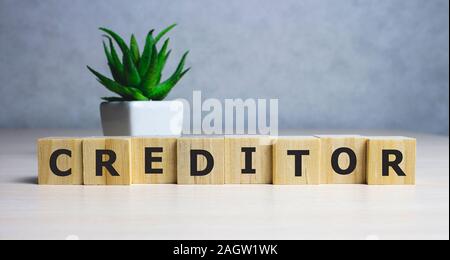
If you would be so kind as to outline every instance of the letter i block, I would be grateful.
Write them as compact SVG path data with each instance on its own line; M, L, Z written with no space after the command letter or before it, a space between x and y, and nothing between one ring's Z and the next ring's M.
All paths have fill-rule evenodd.
M131 171L131 142L130 138L91 138L83 140L83 165L84 185L131 185L132 180Z
M153 137L140 137L138 138L132 138L132 161L133 177L132 175L133 184L177 184L177 138Z
M225 139L225 184L272 184L272 139L269 137L259 136L261 137L241 136L227 136Z
M331 136L321 135L323 136L318 136L321 140L322 154L321 165L321 184L366 184L366 162L367 138L360 136Z
M367 162L368 185L415 185L416 181L416 140L412 138L400 137L371 137L368 141L367 153L368 157Z
M205 137L203 138L189 137L191 138L182 138L178 139L177 148L178 165L177 166L177 176L178 184L224 184L225 179L224 174L224 138Z
M83 185L82 162L82 139L64 138L47 138L38 140L38 183L41 185Z
M316 185L320 184L321 150L321 142L319 138L313 137L280 137L274 141L273 148L273 183L277 185Z

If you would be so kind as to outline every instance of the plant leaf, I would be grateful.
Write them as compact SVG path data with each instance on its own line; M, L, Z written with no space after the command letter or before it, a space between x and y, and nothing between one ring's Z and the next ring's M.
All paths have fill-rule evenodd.
M111 62L117 75L118 76L114 77L114 73L113 75L114 79L118 82L122 84L126 84L124 77L124 68L118 56L111 38L107 35L105 35L109 42L109 47L111 55ZM113 72L113 68L112 70L110 65L111 72L113 73Z
M128 99L120 97L102 97L101 99L108 102L118 102L129 101L133 101L130 99Z
M130 87L123 86L120 84L110 79L89 67L89 66L86 67L97 77L99 82L103 85L109 90L120 95L122 97L128 99L136 100L141 101L146 101L149 99L143 95L142 92L137 89Z
M103 44L103 46L105 54L109 63L110 61L111 63L112 59L111 54L106 45L104 41L102 42Z
M132 56L130 52L130 50L122 38L114 32L108 29L104 28L99 29L103 31L110 35L117 43L122 51L123 57L122 59L124 68L124 83L129 86L136 87L141 83L141 79L136 67L133 61Z
M158 85L161 81L162 73L165 67L167 61L171 53L171 50L169 50L165 56L161 65L160 72L161 70L161 72L158 77L157 81Z
M162 31L156 36L155 40L155 44L158 43L161 38L175 27L177 26L177 24L173 24L171 25Z
M107 39L108 37L111 52L111 56L114 62L114 64L118 67L123 71L123 66L117 53L114 47L111 37L107 36Z
M103 46L106 57L107 57L108 65L110 69L112 75L114 79L115 80L120 82L120 73L119 73L117 68L112 57L111 53L105 43L106 42L103 42Z
M141 78L137 69L132 59L130 52L128 52L123 55L123 61L125 73L125 82L129 85L133 87L138 87L141 82Z
M184 69L185 61L189 53L189 51L188 51L184 53L178 65L176 70L172 76L176 75L174 74L178 74L182 73L183 67Z
M169 79L153 88L149 96L147 97L151 100L158 101L164 100L167 97L170 92L179 81L190 69L190 68L187 69L176 76L178 77L173 77L169 78Z
M117 34L111 30L110 30L106 28L101 27L100 30L108 34L109 35L116 41L120 48L123 53L125 52L129 52L129 51L128 47L123 39Z
M153 34L154 30L152 30L147 34L146 41L142 55L139 64L138 69L139 75L140 73L141 78L143 78L148 69L151 60L153 49L154 51L154 41Z
M166 54L168 46L170 39L166 39L162 47L160 52L158 54L156 62L155 68L152 75L151 75L149 80L150 84L150 85L155 86L160 83L160 81L165 64L167 60L167 54Z
M167 50L170 39L169 37L168 39L166 39L162 47L160 52L158 54L158 59L160 59L164 57L165 57Z
M151 89L156 86L156 82L155 78L157 74L157 62L158 54L155 43L153 45L152 50L152 54L149 62L150 62L147 70L144 75L142 79L140 88L144 94L145 96L149 95Z
M133 61L136 66L139 64L140 54L140 53L139 49L138 44L134 35L135 34L132 34L130 42L130 48L132 56Z
M179 63L179 64L175 72L165 81L159 84L150 90L150 92L146 95L149 99L157 101L162 100L167 97L167 96L173 88L179 81L190 69L190 68L183 70L186 58L189 52L186 52L183 56Z

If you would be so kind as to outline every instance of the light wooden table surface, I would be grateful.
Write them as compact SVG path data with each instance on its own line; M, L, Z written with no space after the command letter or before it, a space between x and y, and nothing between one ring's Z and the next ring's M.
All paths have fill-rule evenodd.
M379 135L406 135L418 138L418 184L414 187L404 187L394 186L382 187L353 185L305 186L242 185L210 186L144 185L125 187L98 187L76 186L54 187L36 185L37 168L35 142L38 137L55 136L86 136L99 134L93 131L39 130L0 130L0 239L217 239L449 239L449 137L415 134L354 131L345 133ZM342 133L342 131L297 131L301 134Z

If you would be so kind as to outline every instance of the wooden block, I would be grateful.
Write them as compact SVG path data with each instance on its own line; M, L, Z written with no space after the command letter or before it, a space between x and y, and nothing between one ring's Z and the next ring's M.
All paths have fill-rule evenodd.
M133 177L132 175L133 184L177 184L177 138L153 137L138 137L136 138L132 138L132 161Z
M206 137L201 138L199 137L190 137L188 138L182 138L178 139L177 148L178 159L177 168L177 176L178 184L224 184L225 179L224 174L224 138Z
M323 184L366 184L366 162L367 138L360 136L328 136L323 135L318 136L321 140L322 157L321 162L321 173L320 182Z
M130 185L132 181L131 170L131 138L89 138L83 140L83 165L84 185Z
M416 140L412 138L400 137L372 137L368 139L367 156L367 167L368 185L415 185L416 181Z
M83 185L82 162L82 139L74 138L46 138L38 140L38 183L41 185Z
M321 150L321 142L319 138L313 137L280 137L274 141L273 148L273 183L277 185L316 185L320 184Z
M272 184L272 140L270 137L258 136L226 136L225 141L225 184Z

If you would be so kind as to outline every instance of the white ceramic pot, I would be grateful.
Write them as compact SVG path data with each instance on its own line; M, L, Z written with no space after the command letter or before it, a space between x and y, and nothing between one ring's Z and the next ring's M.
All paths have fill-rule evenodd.
M181 135L183 126L183 103L179 101L133 101L131 102L105 102L101 104L100 108L103 131L105 136L177 136Z

